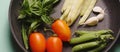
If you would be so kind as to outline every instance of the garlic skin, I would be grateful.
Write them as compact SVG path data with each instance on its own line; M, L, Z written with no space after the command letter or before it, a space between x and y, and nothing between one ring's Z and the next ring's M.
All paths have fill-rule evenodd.
M88 19L84 24L91 26L97 25L99 21L97 17L92 17Z
M96 5L93 9L93 12L100 13L104 10L101 8L102 7L97 6Z

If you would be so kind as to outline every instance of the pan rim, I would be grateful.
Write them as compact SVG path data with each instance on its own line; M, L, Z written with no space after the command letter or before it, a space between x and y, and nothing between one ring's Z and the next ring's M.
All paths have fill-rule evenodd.
M11 20L11 8L13 4L13 0L10 1L10 2L8 14L9 18L9 23L12 34L12 35L19 46L23 51L27 52L27 50L25 50L25 49L22 45L21 43L20 45L20 43L15 35L15 33L11 23L12 23Z

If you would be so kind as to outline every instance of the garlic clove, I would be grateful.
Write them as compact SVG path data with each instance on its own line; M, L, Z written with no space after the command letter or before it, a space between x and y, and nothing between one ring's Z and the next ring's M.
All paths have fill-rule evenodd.
M97 6L96 5L93 9L93 12L101 13L103 10L101 7Z
M96 17L92 17L88 19L84 24L91 26L97 25L99 21Z
M100 13L102 14L99 14L95 17L100 21L104 19L104 15L106 14Z

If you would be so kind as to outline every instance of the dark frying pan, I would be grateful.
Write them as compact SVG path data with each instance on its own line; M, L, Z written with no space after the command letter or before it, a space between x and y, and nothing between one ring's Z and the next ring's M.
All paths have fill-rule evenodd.
M100 6L105 9L105 14L106 12L105 19L96 26L94 27L80 27L76 29L80 29L95 30L106 29L110 29L114 31L113 37L114 35L115 39L115 40L110 43L109 44L103 51L104 52L108 52L110 49L115 43L119 36L120 32L119 33L120 29L119 31L120 27L120 5L119 0L99 0L96 5ZM11 0L11 2L9 10L9 20L11 28L11 30L13 34L13 36L16 41L23 51L27 52L27 50L25 50L22 39L21 34L20 24L18 23L17 18L17 17L19 13L18 13L20 9L21 6L20 5L22 2L22 0ZM60 10L64 1L65 0L61 0L59 4L57 4L59 5L55 7L55 11L57 11L50 16L54 17L60 17L61 13L60 14ZM64 45L63 52L71 52L71 47L66 43L64 43ZM75 25L77 22L75 22L75 24L71 26L71 30L73 31L76 30Z

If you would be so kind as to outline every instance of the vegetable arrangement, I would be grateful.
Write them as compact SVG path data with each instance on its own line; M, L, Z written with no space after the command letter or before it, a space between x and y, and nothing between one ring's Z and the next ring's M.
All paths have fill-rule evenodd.
M71 30L69 26L71 26L75 21L78 17L78 16L82 16L82 17L78 23L78 25L83 25L83 24L91 26L95 25L104 18L104 10L100 7L98 6L94 7L97 0L65 0L65 1L61 10L62 14L63 13L60 19L56 19L56 20L49 16L51 13L54 6L59 0L23 0L23 1L19 16L18 17L18 21L20 22L21 26L21 31L24 45L25 45L26 50L30 49L33 52L46 52L44 51L51 52L62 52L63 48L63 41L65 42L69 42L69 44L71 44L76 45L72 47L72 52L80 51L84 51L84 50L88 49L88 52L98 52L105 48L109 41L106 40L112 40L115 38L112 35L112 30L105 30L93 31L89 31L79 30L75 31L75 35L79 37L77 37L72 38L71 35ZM42 32L38 32L38 27L40 27L40 29L45 28L43 27L48 27L50 31L55 34L55 36L53 35L49 37L46 40L45 34L42 34ZM100 13L97 16L89 18L88 17L90 14L92 10L96 13ZM45 33L47 33L46 31Z
M105 47L109 41L107 40L113 40L114 38L112 35L113 32L110 30L106 30L92 31L81 31L79 30L74 33L76 33L78 37L73 38L70 40L70 44L75 44L77 45L73 46L72 51L74 52L79 51L79 52L84 50L87 49L91 49L89 50L87 51L89 52L95 52L93 51L98 52L104 48L105 48ZM96 49L96 47L97 47L97 48Z

